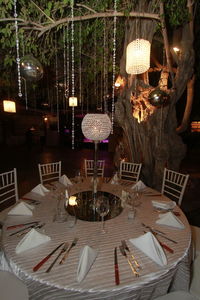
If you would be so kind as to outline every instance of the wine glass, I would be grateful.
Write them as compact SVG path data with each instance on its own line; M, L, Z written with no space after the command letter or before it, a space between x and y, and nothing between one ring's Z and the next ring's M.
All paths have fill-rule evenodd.
M101 232L104 233L106 233L105 226L104 217L108 214L110 209L109 202L108 198L107 198L103 196L102 197L98 197L96 201L96 211L101 217L102 228Z
M136 207L140 206L141 202L142 193L141 190L135 189L133 193L132 194L134 205Z

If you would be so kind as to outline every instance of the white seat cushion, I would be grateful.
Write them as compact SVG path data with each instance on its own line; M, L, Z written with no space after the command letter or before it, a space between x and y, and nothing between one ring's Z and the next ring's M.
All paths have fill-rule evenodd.
M27 288L21 280L19 279L13 274L7 271L0 271L0 299L3 300L27 300L29 299L28 295L28 291Z
M153 300L197 300L200 299L192 295L188 292L182 291L175 291L159 297Z

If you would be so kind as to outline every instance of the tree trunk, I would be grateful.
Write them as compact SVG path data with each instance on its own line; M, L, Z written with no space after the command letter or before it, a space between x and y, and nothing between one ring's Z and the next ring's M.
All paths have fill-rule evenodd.
M192 40L189 36L189 26L185 25L182 36L182 44L184 45L175 78L173 81L173 88L166 90L170 97L168 104L159 108L151 106L147 98L149 94L154 88L147 84L147 76L131 75L128 77L125 71L126 57L126 50L127 44L137 38L136 33L136 28L137 24L135 20L130 19L127 24L124 46L124 52L121 60L120 71L121 75L125 78L126 84L124 88L121 92L116 103L115 112L116 121L123 130L124 138L128 144L129 149L126 154L126 160L134 162L142 162L142 179L147 185L160 190L163 176L164 167L178 171L180 164L186 153L186 147L177 133L176 103L183 93L188 81L193 73L194 54L192 50ZM156 26L156 22L146 19L140 19L140 37L148 40L152 42ZM146 116L145 120L140 122L133 116L137 106L141 108L141 113ZM161 75L164 75L163 81L160 81L160 87L165 86L165 90L168 77L161 72ZM170 69L165 67L162 72ZM142 101L138 105L138 99Z

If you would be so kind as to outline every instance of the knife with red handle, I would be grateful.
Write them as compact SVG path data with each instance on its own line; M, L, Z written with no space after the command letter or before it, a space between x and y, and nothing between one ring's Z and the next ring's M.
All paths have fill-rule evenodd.
M161 246L162 247L169 252L173 254L174 252L174 250L170 248L170 247L163 243L159 241L159 242Z
M115 281L116 285L119 285L120 284L119 273L118 261L117 256L117 247L115 247L114 252L114 263L115 277Z
M50 253L44 258L35 266L33 267L33 271L36 272L50 257L65 243L62 243L59 245Z
M23 223L21 224L11 225L7 227L7 230L13 229L26 226L27 225L32 225L37 224L40 222L38 221L32 221L34 222Z

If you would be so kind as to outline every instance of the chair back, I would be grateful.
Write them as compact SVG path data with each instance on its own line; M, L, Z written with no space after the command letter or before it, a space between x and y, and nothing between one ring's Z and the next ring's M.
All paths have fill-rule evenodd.
M18 194L17 179L17 175L16 168L13 169L13 170L3 173L0 174L0 211L12 205L18 201Z
M120 164L119 177L120 179L129 180L135 182L137 182L139 180L142 164L140 163L136 163L121 161Z
M84 164L85 171L85 175L86 177L91 176L95 175L94 174L94 160L89 160L85 159ZM97 163L97 176L102 177L104 177L104 170L105 164L105 160L98 160Z
M165 195L171 199L177 202L178 205L180 206L182 202L182 200L185 190L189 177L189 175L187 174L182 174L166 168L165 167L164 172L162 186L161 193Z
M61 176L61 161L58 161L58 162L43 164L38 164L39 174L41 184L43 184L58 180Z

